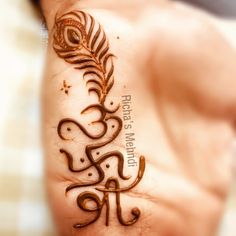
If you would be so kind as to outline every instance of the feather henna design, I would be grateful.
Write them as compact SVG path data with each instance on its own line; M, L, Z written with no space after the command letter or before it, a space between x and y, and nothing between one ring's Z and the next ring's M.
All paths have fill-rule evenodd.
M114 83L114 78L113 74L114 70L113 60L112 59L114 55L109 52L109 43L105 34L105 33L100 24L96 24L93 17L80 11L75 11L64 15L57 20L55 25L56 29L54 36L54 49L59 57L63 59L67 62L75 65L75 69L79 69L84 71L83 76L86 82L89 87L88 91L97 93L100 103L104 103L107 95L111 89Z
M109 42L103 29L99 23L90 15L82 11L73 11L63 15L55 20L53 46L57 55L67 63L72 64L75 69L83 72L83 78L86 82L89 93L95 93L98 99L96 104L92 104L85 108L81 113L82 115L91 111L96 111L100 114L98 119L93 121L91 124L99 124L102 128L99 134L89 131L79 122L75 119L71 118L63 118L59 123L57 129L58 135L61 140L65 142L75 141L71 137L72 133L79 137L81 133L91 140L84 148L84 157L80 158L76 158L67 150L61 147L60 152L64 156L67 162L68 170L77 176L78 182L73 183L66 188L65 192L66 194L74 189L81 189L81 193L77 197L77 206L83 211L92 214L91 219L85 222L74 224L74 228L82 228L96 222L100 218L103 207L106 206L106 225L109 225L110 206L109 197L110 194L115 194L116 198L116 209L117 217L120 223L125 226L133 225L140 218L141 212L139 208L135 207L131 210L132 219L125 221L122 215L122 209L120 199L121 193L129 191L139 184L143 177L145 170L145 159L142 155L139 159L139 169L136 177L133 182L121 187L120 179L123 184L132 177L124 175L124 162L125 158L121 152L117 150L112 150L102 153L101 148L111 144L121 133L123 125L122 120L115 114L119 109L119 105L112 109L105 107L106 99L114 84L114 66L113 59L114 55L110 51ZM117 158L117 169L118 177L111 176L106 178L104 167L109 168L110 164L106 163L112 158ZM79 180L79 174L86 173L89 171L87 182ZM94 187L94 192L84 191L84 187ZM81 161L79 169L74 167L74 161ZM98 192L103 192L103 198L100 199ZM93 175L94 171L97 179L90 179ZM89 206L88 202L92 202L93 208ZM109 105L114 105L112 100Z

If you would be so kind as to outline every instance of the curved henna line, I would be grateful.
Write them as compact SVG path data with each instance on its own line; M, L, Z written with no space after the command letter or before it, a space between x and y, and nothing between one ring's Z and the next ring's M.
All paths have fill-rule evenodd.
M94 54L95 54L96 57L100 51L103 47L105 42L106 42L106 36L103 30L102 29L103 35L103 37L98 46Z
M115 138L119 135L121 130L122 130L122 126L123 122L122 121L119 117L113 116L110 117L104 120L107 120L105 121L110 120L116 120L118 124L118 127L116 131L111 138L112 139L110 139L106 141L94 144L88 145L86 148L86 150L91 151L92 153L92 151L100 148L104 146L105 146L113 141L114 141Z
M104 120L106 116L106 112L101 105L97 104L92 104L94 105L91 105L87 107L83 110L82 109L81 114L87 114L90 110L94 110L95 109L99 111L101 115L99 119L96 121L104 121Z
M92 165L91 164L87 166L80 169L74 169L73 161L74 161L72 154L71 154L67 151L64 149L60 149L60 153L64 154L66 156L68 163L68 167L71 172L75 172L76 173L82 172L92 167ZM79 185L78 187L80 187Z
M88 19L87 20L87 15L83 12L82 11L78 11L79 14L80 12L83 16L84 20L84 24L87 25Z
M88 87L88 84L93 83L100 87L101 88L102 88L102 84L98 81L94 79L91 79L87 81L86 84Z
M98 184L102 182L105 176L104 172L99 163L95 161L92 154L93 150L95 150L107 145L108 144L112 142L119 134L122 128L122 121L119 117L113 116L115 117L111 117L108 119L113 119L117 121L119 125L118 124L118 128L114 134L109 140L99 143L91 145L86 146L85 152L91 164L91 166L95 167L98 172L99 177L97 181L90 182L90 184L89 185L84 183L83 184L79 183L75 183L71 185L66 188L66 192L68 192L72 190L73 189L78 188L84 186L92 186Z
M99 119L96 121L95 121L91 123L96 123L101 122L105 120L106 121L110 119L114 118L114 116L112 116L109 118L104 118L106 117L106 113L112 114L118 111L120 107L120 103L116 108L113 109L115 110L111 110L107 108L106 108L104 104L100 105L101 104L93 104L87 107L83 110L82 109L81 114L85 114L91 110L95 109L99 110L101 115ZM117 122L120 124L121 122L121 127L123 122L122 123L121 119Z
M101 91L97 88L91 88L88 90L89 94L93 92L96 94L97 94L97 95L99 99L100 100L102 96L102 95Z
M67 62L68 60L66 59L72 58L70 57L75 57L75 56L79 57L77 52L75 51L71 52L68 53L68 52L63 53L65 52L60 53L62 54L62 58L66 60ZM84 54L84 57L86 57L86 54Z
M66 124L67 123L72 123L76 125L85 135L92 139L99 139L103 137L106 133L108 128L106 123L103 121L98 122L103 125L104 129L102 130L104 131L100 133L102 134L94 135L93 135L86 130L86 128L75 120L73 119L64 119L60 121L58 125L57 131L59 136L62 140L69 140L71 139L66 139L63 135L61 131L62 126Z
M87 208L86 206L86 202L88 199L93 200L97 203L100 203L96 205L99 206L101 206L102 202L96 194L91 192L86 191L82 193L78 196L77 201L77 202L81 209L89 212L93 212L98 210L99 209L98 207L96 208L90 209L92 208Z
M139 208L135 207L131 210L131 214L135 217L129 221L125 222L125 221L122 216L122 210L120 202L120 198L120 193L117 193L118 196L115 198L119 199L119 201L117 203L117 213L118 219L121 224L125 226L130 226L137 222L137 220L140 218L141 214L141 210L140 212Z
M104 114L103 118L105 119L106 113L112 114L118 111L120 107L120 104L116 105L118 106L112 110L109 109L105 107L105 104L99 105L101 104L94 104L90 105L83 110L82 110L81 114L84 114L90 110L94 109L98 109L102 114Z
M68 54L69 55L76 57L84 57L88 58L91 56L85 53L79 53L76 51L68 52L67 50L67 53L63 52L61 52L61 58L66 59L67 59ZM65 61L69 62L67 60Z
M87 156L91 162L93 165L94 163L95 168L100 167L100 166L96 164L95 160L94 160L92 155L92 151L100 148L104 146L105 146L110 143L119 135L122 128L122 123L123 123L121 119L119 117L113 116L111 117L106 119L106 120L110 120L112 119L117 121L118 123L118 127L116 131L111 138L111 139L108 140L103 142L90 145L86 146L86 151L85 151ZM100 171L100 169L97 170Z
M139 162L140 162L139 171L137 176L135 180L132 184L127 187L116 189L117 188L112 189L102 188L96 188L96 190L103 192L125 192L130 190L134 188L141 180L144 174L145 168L145 158L142 156L141 155Z
M99 27L96 33L93 38L93 39L91 43L91 48L93 52L93 50L95 45L101 32L101 26L99 23Z
M106 81L110 81L109 80L112 76L114 72L114 66L112 63L112 66L106 78Z
M117 130L111 138L107 141L91 145L86 146L85 152L92 166L95 167L98 172L99 177L97 181L90 182L90 184L89 185L85 184L79 184L77 183L73 184L66 188L66 192L67 192L73 189L84 186L90 186L101 183L103 180L105 176L104 172L100 165L95 161L92 154L93 150L100 148L112 142L119 134L122 128L122 120L118 117L115 116L108 119L114 119L119 122L118 123L119 125Z
M65 17L69 17L67 16L72 15L76 17L77 17L81 18L80 17L77 13L77 11L71 11L73 12L66 13L61 16L57 19L58 20L56 21L61 20Z
M103 155L96 161L95 160L96 166L99 166L103 174L101 175L97 181L95 181L88 183L76 183L72 184L66 188L66 193L67 193L72 190L77 188L84 187L92 186L100 183L104 180L105 174L103 170L100 165L106 160L111 157L117 157L118 159L118 173L120 177L124 180L127 180L131 178L131 176L124 176L123 172L124 166L124 159L122 154L114 151ZM90 165L83 168L79 170L75 170L73 167L73 158L71 154L64 150L61 150L61 153L63 153L66 155L67 159L70 163L69 164L69 169L73 172L82 172L94 166L95 165L90 164Z
M125 180L127 180L131 178L131 176L125 176L123 172L124 168L124 159L123 154L117 151L112 151L114 152L109 152L103 155L97 160L94 162L99 165L100 165L106 160L112 157L117 157L118 161L118 173L121 178ZM66 158L67 158L69 170L76 173L82 172L89 169L90 168L94 166L91 164L87 166L80 169L74 169L73 162L73 156L69 152L64 149L60 149L60 153L65 154ZM81 187L81 185L77 183L77 187ZM73 188L75 188L74 186Z
M105 69L106 72L106 67L108 60L112 58L113 56L114 58L114 55L110 53L111 54L108 54L104 57L103 62L103 66ZM112 64L113 66L113 63Z
M73 59L73 62L71 58L70 59L66 59L67 62L73 64L77 64L77 63L81 64L88 63L96 63L96 61L92 58L82 58L77 56L75 57L79 59Z
M95 71L88 71L84 73L83 77L86 77L88 75L94 75L97 76L101 81L103 79L102 75L98 73Z
M95 22L92 16L90 15L89 14L91 22L90 28L88 34L88 42L90 42L90 41L94 27L95 26Z
M137 208L133 208L131 212L131 214L135 217L129 221L126 222L123 218L122 215L122 210L120 202L120 191L116 191L116 196L117 214L119 222L123 225L128 226L132 225L137 221L141 214L140 210ZM106 183L106 186L105 184L106 189L109 189L112 183L116 184L115 185L115 189L120 189L120 185L118 179L116 178L109 178Z
M99 66L98 68L96 62L83 62L85 63L80 63L80 65L75 67L75 69L82 69L80 70L84 69L88 69L86 68L90 69L93 68L99 70L100 70ZM73 64L72 62L71 64Z
M118 106L112 110L107 108L106 107L104 103L102 105L104 109L106 112L107 113L112 114L118 111L120 107L120 104L116 105Z
M109 195L110 194L106 193L105 192L103 200L106 205L106 226L109 226L110 210L110 206Z
M74 226L74 228L81 228L89 225L97 221L101 214L104 203L100 201L99 197L95 194L91 192L82 192L77 198L77 203L78 207L87 212L97 212L97 213L96 217L92 220L88 222L84 223L76 223ZM86 201L89 200L90 200L96 203L97 208L92 209L86 208Z
M101 156L97 161L98 164L100 164L104 162L106 160L111 157L117 157L118 159L118 173L120 177L124 180L127 180L131 178L131 176L125 176L123 172L124 168L124 158L122 153L118 151L112 151L114 152L109 152Z
M99 177L98 180L92 181L89 183L75 183L68 186L65 191L67 193L72 190L78 188L83 187L87 187L96 185L100 183L104 180L105 176L103 169L101 167L95 163L94 162L92 166L95 167L98 172ZM89 158L91 161L91 156Z
M100 68L95 65L79 65L81 66L76 66L75 69L80 69L81 70L85 69L89 69L93 68L99 70L100 72Z
M109 43L104 50L100 53L99 57L99 61L101 61L102 58L103 60L103 58L109 50Z
M111 83L110 84L107 89L107 93L109 93L114 84L114 78L113 78Z
M68 166L69 170L72 172L80 172L80 170L75 170L73 164L73 157L70 153L63 149L60 149L60 153L65 154L66 158L67 158Z

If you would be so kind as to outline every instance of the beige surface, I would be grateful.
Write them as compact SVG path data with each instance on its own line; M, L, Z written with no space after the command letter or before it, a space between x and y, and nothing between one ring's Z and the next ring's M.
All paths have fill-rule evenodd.
M0 60L1 64L0 91L1 96L0 103L0 213L0 235L5 236L14 236L18 235L27 236L49 236L53 235L52 225L47 206L43 186L43 168L42 153L40 143L40 128L39 124L40 112L39 100L41 75L43 60L43 50L45 43L43 32L33 16L31 10L26 0L0 1L0 28L1 32L0 45ZM232 187L232 194L228 204L220 235L225 236L235 236L236 228L236 203L235 199L236 193L236 189ZM232 30L228 25L222 25L222 30Z

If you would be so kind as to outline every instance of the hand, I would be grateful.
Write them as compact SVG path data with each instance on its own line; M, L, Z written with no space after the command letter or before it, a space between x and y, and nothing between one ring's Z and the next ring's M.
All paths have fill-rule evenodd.
M84 145L88 139L82 135L78 139L72 138L74 142L70 147L63 139L64 135L58 135L55 128L60 120L66 117L84 119L78 115L84 106L84 101L90 102L83 83L74 68L74 64L65 60L61 54L56 55L53 38L52 23L49 27L50 32L48 56L49 60L46 71L44 102L45 120L44 125L46 158L47 182L50 200L60 235L110 235L143 235L212 236L217 230L231 178L230 146L234 138L234 127L236 98L234 77L236 68L234 51L214 26L214 20L209 16L194 10L168 3L163 5L138 5L134 8L128 6L125 12L110 5L97 8L88 4L84 11L89 13L102 25L110 42L110 50L114 53L115 83L107 99L111 99L115 103L122 103L118 113L124 124L128 124L125 117L125 102L119 97L130 96L130 121L133 121L132 130L137 157L145 155L146 167L142 180L136 187L121 195L121 200L124 218L130 218L130 210L134 207L140 208L141 216L137 223L129 227L120 226L115 216L116 204L112 201L111 223L109 227L104 226L105 211L95 223L80 231L73 229L73 224L84 219L76 204L77 190L65 196L64 189L81 179L77 174L69 173L64 151L58 153L59 149L66 147L77 156L84 155L83 148L77 151L77 145ZM120 151L127 155L127 130L123 128L121 135L110 144L109 148ZM126 159L125 173L131 174L133 179L137 175L138 167L130 168ZM70 86L71 91L62 96L59 88L62 83L64 86L63 91ZM73 120L73 129L80 126ZM81 8L76 4L68 10ZM117 164L114 160L110 164L116 168ZM52 17L47 22L52 22L56 18ZM63 82L66 77L70 84Z

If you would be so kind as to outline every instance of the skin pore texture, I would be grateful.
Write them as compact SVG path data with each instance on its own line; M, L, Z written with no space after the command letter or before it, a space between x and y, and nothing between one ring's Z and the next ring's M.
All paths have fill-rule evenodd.
M58 1L45 1L42 5L47 23L49 38L43 92L43 133L45 152L45 177L49 200L58 233L63 236L83 235L110 236L128 235L170 236L211 236L216 235L231 181L231 148L235 135L236 99L235 86L236 61L235 50L219 30L214 17L184 5L162 1L110 1L106 0Z

